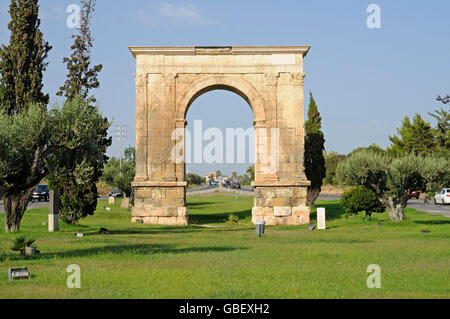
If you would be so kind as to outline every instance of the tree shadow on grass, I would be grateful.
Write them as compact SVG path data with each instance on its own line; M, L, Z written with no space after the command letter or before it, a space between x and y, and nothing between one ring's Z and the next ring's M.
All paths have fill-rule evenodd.
M115 230L109 230L109 235L131 235L136 234L134 235L142 234L146 235L157 234L179 234L197 232L199 232L203 229L200 227L191 227L168 226L166 227L144 228L123 228ZM96 232L97 233L89 234L90 236L95 235L103 235L103 234Z
M196 213L189 214L190 219L192 220L193 224L211 224L224 223L228 218L230 214L236 215L239 219L239 220L243 220L249 217L251 218L252 211L251 209L247 209L247 210L236 211L232 211L223 213L210 213L194 214Z
M211 205L213 204L210 202L196 202L194 203L187 203L187 205L188 209L192 207L201 207Z
M96 247L84 249L77 249L60 252L42 253L41 254L28 257L19 256L19 255L9 257L10 260L39 260L43 259L66 258L92 257L100 255L111 254L117 255L126 254L140 255L163 254L203 253L218 252L230 252L235 250L248 249L244 247L232 247L228 246L220 247L199 247L177 248L173 245L155 244L137 244L131 245L127 244L125 245L112 245L101 247Z
M341 203L332 202L328 202L330 203L326 203L316 204L313 206L318 207L322 207L326 209L326 220L340 219L343 215L347 215L345 211L340 204ZM316 211L315 211L311 213L310 217L315 220L317 219L317 215Z
M438 220L420 221L414 221L414 223L428 225L445 225L450 224L450 219L448 220Z

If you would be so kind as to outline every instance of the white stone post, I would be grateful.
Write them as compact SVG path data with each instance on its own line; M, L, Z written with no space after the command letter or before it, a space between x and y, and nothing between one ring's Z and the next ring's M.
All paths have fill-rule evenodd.
M59 231L59 223L58 206L59 202L58 201L58 194L56 190L50 190L50 203L48 222L48 231L51 232Z
M317 229L322 229L322 230L326 229L326 219L325 208L317 208Z

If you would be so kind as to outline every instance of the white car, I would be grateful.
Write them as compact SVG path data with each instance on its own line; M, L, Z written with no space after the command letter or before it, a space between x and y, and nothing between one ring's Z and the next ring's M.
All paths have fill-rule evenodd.
M438 193L434 196L434 203L437 204L450 204L450 188L445 188L447 189L443 189Z

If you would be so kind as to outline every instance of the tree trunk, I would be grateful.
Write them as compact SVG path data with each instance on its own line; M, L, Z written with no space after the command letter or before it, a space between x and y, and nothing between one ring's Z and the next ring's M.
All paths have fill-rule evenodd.
M5 232L15 232L19 231L20 227L21 220L28 206L30 196L33 190L34 189L23 191L16 194L8 194L4 195L3 200L5 215Z
M381 201L386 207L388 211L389 216L391 220L397 223L402 221L404 216L403 215L403 210L406 206L407 202L407 200L406 196L402 196L399 198L395 198L391 197L383 198Z
M307 206L312 206L315 202L321 191L321 189L319 188L311 189L313 188L308 188L307 193L307 198L306 203L307 201Z

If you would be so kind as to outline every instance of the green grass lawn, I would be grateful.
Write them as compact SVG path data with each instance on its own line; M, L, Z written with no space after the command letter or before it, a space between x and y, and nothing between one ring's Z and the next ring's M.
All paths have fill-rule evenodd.
M106 202L100 201L96 214L83 220L78 226L61 225L61 231L53 234L47 233L47 208L28 211L23 220L20 235L35 239L41 254L35 257L21 257L10 251L11 241L17 234L0 233L0 250L7 253L6 261L0 262L0 298L280 298L284 299L301 298L450 298L450 219L442 216L431 215L406 208L407 220L399 225L391 223L386 214L375 214L372 221L363 221L361 217L345 218L338 201L320 201L316 204L327 209L327 230L305 232L305 226L285 226L267 227L263 237L258 238L250 222L253 197L213 195L188 197L190 215L194 224L187 227L177 227L131 224L129 211L114 204L110 212L105 211ZM68 289L66 267L71 264L78 264L81 268L81 289ZM381 289L367 289L367 266L374 263L381 267ZM7 276L8 267L29 267L31 280L9 282ZM242 220L237 226L224 222L232 212ZM112 234L98 234L99 227L106 227ZM87 236L77 239L74 232L83 232ZM315 208L311 217L315 218Z

